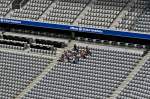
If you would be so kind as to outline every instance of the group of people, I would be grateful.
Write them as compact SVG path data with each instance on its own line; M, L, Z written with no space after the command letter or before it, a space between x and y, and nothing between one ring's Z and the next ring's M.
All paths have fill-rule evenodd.
M74 64L78 63L79 59L81 58L85 59L88 55L91 55L91 53L87 45L86 48L82 49L76 46L78 45L75 44L73 49L71 50L64 51L64 52L60 58L59 61L62 62L67 62L74 63Z

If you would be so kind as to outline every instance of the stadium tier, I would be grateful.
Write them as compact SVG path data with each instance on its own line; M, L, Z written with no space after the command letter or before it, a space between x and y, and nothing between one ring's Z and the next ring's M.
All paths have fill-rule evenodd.
M142 53L143 52L135 52L131 50L126 51L125 49L116 48L112 47L100 46L96 46L88 45L92 54L85 59L80 58L77 64L71 63L58 62L58 63L54 68L54 69L49 72L40 82L35 85L33 89L27 93L23 99L33 98L37 99L39 97L39 93L41 99L47 98L54 99L58 98L67 99L71 99L69 98L76 99L97 99L95 98L101 99L105 99L109 97L112 93L128 75L133 69L138 61L141 59ZM85 48L85 44L84 43L82 44L78 44L80 50Z
M149 75L150 61L150 13L149 0L17 0L0 0L0 99L150 99L150 79Z
M18 9L12 9L12 4L14 4L14 2L9 0L1 0L0 9L0 14L1 18L0 21L2 23L17 24L33 26L40 27L51 28L56 29L67 30L83 32L89 32L108 35L112 35L119 36L135 38L148 39L150 38L149 31L150 33L149 20L149 4L150 4L149 0L41 0L28 0L28 1L22 8Z

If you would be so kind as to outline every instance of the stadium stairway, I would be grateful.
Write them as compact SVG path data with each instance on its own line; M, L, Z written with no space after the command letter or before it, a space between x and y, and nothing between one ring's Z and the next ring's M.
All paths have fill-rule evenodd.
M72 48L75 43L76 42L72 41L67 45L69 46L63 49L58 49L58 54L57 52L56 57L54 57L52 62L48 67L47 65L47 69L46 67L41 74L35 78L35 80L31 83L30 84L27 88L26 86L26 90L25 88L15 99L20 99L28 92L34 87L35 84L36 86L36 82L37 83L51 70L57 63L57 61L65 50Z
M46 15L50 10L51 9L57 4L55 3L59 0L54 0L53 2L44 13L40 16L38 21L42 21L43 22L42 18L43 20L43 17L47 16Z
M110 27L111 29L115 29L116 26L119 25L119 21L121 21L123 17L127 14L129 9L131 8L132 4L133 4L138 0L130 0L132 1L128 3L126 7L121 11L123 12L120 12L120 14L118 16L111 25Z
M73 25L78 25L78 23L81 19L83 16L84 18L84 16L89 9L90 9L92 5L96 0L91 0L84 10L83 10L77 18L73 23Z
M124 80L120 86L116 89L110 97L109 99L116 99L117 97L121 92L133 78L138 72L139 70L140 72L140 70L145 63L146 63L150 56L150 52L148 52L139 62L134 69L128 76L126 79L127 80Z

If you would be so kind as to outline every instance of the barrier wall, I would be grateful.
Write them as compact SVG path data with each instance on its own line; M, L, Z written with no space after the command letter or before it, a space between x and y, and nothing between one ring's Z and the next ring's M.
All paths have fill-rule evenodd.
M40 27L53 29L68 30L73 31L84 32L99 34L109 35L118 36L125 37L136 38L150 40L150 34L139 33L133 32L116 31L115 30L99 29L91 28L81 27L69 25L53 24L39 22L31 21L18 20L10 19L0 18L0 23L15 24L29 26Z

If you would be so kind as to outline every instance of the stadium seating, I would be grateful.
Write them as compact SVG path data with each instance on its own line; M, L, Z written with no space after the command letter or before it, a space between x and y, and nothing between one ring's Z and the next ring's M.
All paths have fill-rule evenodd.
M149 45L140 45L145 43L148 44L148 37L141 35L141 32L147 35L150 33L150 0L26 0L28 1L24 6L19 9L15 8L13 9L12 5L14 0L0 0L0 21L4 21L4 25L0 23L0 99L150 99L150 68L150 58ZM133 32L133 39L129 38L122 41L122 37L114 37L103 35L104 33L100 29L115 29L119 32L118 36L122 35L122 31L140 32L140 36L144 38L144 40L140 39L136 39ZM10 20L1 20L1 18L7 18L21 20L34 21L42 26L43 24L37 22L44 22L44 25L48 26L48 24L57 24L55 29L26 26L27 22L23 21L20 26L20 21ZM60 26L71 25L71 31L63 30L57 30L58 24L63 24ZM83 30L91 32L86 34L72 31L72 28L79 30ZM82 50L84 54L87 47L91 53L82 58ZM78 52L72 50L75 43L79 49ZM67 58L66 58L65 53L70 51L71 55ZM90 33L93 31L100 33L101 35ZM66 59L61 61L61 55L65 57ZM15 25L5 24L6 23L16 23ZM87 28L76 28L76 26L83 27L89 27ZM141 44L136 44L132 42L138 42ZM97 29L87 29L89 28L99 28ZM128 37L132 35L127 33ZM77 61L74 60L77 56ZM111 32L113 35L115 32ZM68 59L71 58L71 61ZM93 37L89 36L93 35Z
M26 20L38 20L39 18L45 11L50 5L52 2L52 0L29 0L29 1L23 8L14 10L14 12L9 16L12 18Z
M136 22L134 27L133 28L134 31L140 31L145 33L149 33L150 31L150 23L149 25L150 21L150 8L147 8L145 12L142 14L138 20L138 22Z
M100 46L100 47L91 46L90 49L92 55L87 57L86 59L80 59L79 63L75 64L66 62L60 62L47 74L46 75L43 79L34 86L34 88L29 91L22 99L27 99L32 98L36 99L37 98L46 99L44 98L57 99L71 99L69 98L78 99L97 99L95 98L102 99L107 99L112 93L128 75L130 73L141 58L142 54L142 52L137 52L133 50L133 51L111 47ZM85 44L81 44L79 45L80 49L84 48Z
M51 9L50 10L45 17L43 17L44 22L56 23L63 24L72 24L74 21L78 16L81 12L82 11L83 11L87 4L88 4L89 0L82 0L82 3L81 0L61 0L55 3L57 4Z
M143 14L145 13L146 14L148 10L144 10L148 7L146 6L149 6L149 0L137 0L131 7L128 12L122 19L122 20L117 28L121 30L130 31L137 31L141 32L139 31L143 32L141 31L145 32L149 32L146 30L149 30L149 27L144 26L144 22L140 22L141 18L142 20L145 19ZM142 26L143 24L143 28L142 30ZM145 18L148 19L148 18L149 17Z
M0 65L1 73L0 80L1 78L0 87L0 98L3 99L12 99L14 98L36 78L46 67L50 64L51 60L50 58L46 57L40 55L40 56L29 54L22 52L19 53L19 52L12 51L0 50Z
M12 1L13 0L0 0L0 17L5 17L8 12L10 11L10 7L9 7Z
M74 25L74 22L78 22L75 25L86 27L98 28L102 28L106 29L111 28L111 26L116 20L120 14L121 12L125 11L126 13L122 16L120 18L119 22L115 27L116 29L126 31L131 31L144 32L148 33L150 31L149 28L149 4L150 4L149 0L137 0L131 4L129 6L128 4L133 1L131 0L93 0L93 2L89 0L78 0L29 0L25 6L23 8L10 11L11 7L9 6L11 2L10 0L6 0L5 2L2 0L2 4L0 6L0 16L6 16L7 13L10 12L7 18L26 20L38 21L42 22L51 23L63 24ZM82 12L85 12L82 16ZM84 10L87 8L89 10ZM77 17L80 16L82 17Z
M126 99L124 98L133 99L149 99L150 97L150 93L149 95L150 91L150 81L149 77L150 73L149 74L150 66L150 59L149 59L140 70L132 80L133 81L130 81L126 88L121 92L120 96L117 97L117 99Z
M95 2L90 9L81 20L78 24L81 26L89 27L100 28L109 28L110 26L119 14L128 3L131 0L106 0L108 1L104 0L96 0Z

